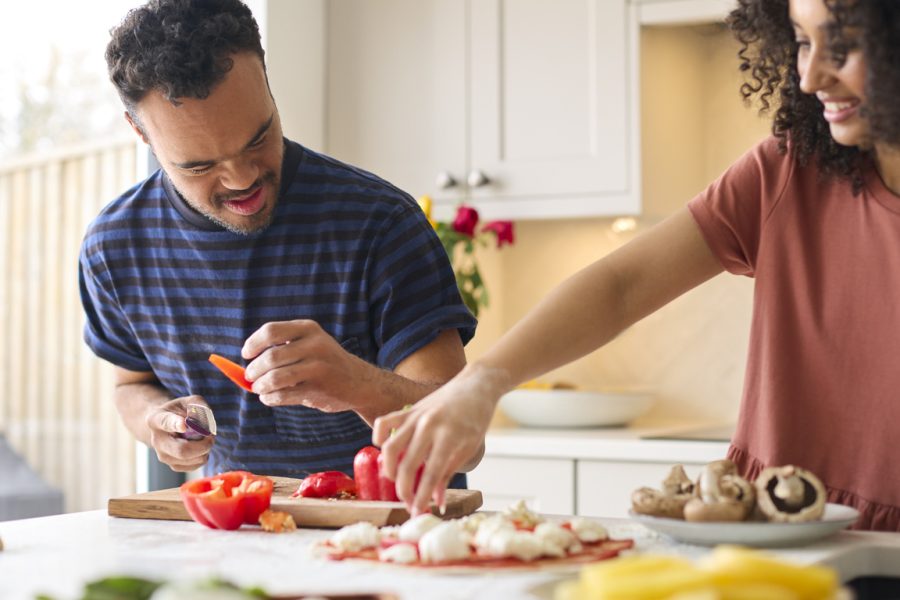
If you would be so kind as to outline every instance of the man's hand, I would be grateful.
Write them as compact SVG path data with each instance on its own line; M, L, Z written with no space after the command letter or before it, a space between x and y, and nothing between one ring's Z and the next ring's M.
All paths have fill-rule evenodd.
M293 321L267 323L249 337L243 346L242 357L252 361L246 368L245 376L253 385L253 390L267 406L304 405L325 412L337 412L351 410L361 411L372 393L371 385L381 374L379 369L343 349L337 341L312 320L297 320Z
M438 506L444 506L444 492L452 476L459 471L472 470L481 459L484 449L484 439L499 397L508 389L507 376L501 371L473 365L464 370L448 383L414 405L411 409L396 411L375 420L373 442L382 447L382 465L386 476L395 481L398 497L405 502L413 515L426 511L432 498ZM424 463L424 468L417 490L413 489L417 469Z
M161 405L151 406L146 415L146 424L149 431L149 443L156 452L159 460L175 471L185 472L197 469L205 464L214 442L214 435L195 441L187 440L181 436L186 430L185 420L187 405L190 403L206 405L203 397L194 395L175 399Z

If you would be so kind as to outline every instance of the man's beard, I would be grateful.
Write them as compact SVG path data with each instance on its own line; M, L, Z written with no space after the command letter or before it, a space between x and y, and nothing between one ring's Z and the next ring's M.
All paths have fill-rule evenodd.
M244 226L229 222L214 214L204 206L199 206L182 193L182 197L189 206L212 222L233 233L247 236L262 232L270 226L273 220L278 199L280 184L280 177L275 173L270 171L260 178L245 191L233 192L225 194L215 194L212 198L212 206L221 207L225 201L233 200L247 195L247 191L256 189L265 183L273 193L272 205L268 207L268 212L262 221L253 222L253 218L259 216L259 213L252 215L247 219L251 222Z

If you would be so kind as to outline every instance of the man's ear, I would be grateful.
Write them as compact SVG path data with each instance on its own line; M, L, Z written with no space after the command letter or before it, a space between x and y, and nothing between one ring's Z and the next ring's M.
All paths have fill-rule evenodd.
M136 121L132 116L129 111L126 110L124 113L125 118L134 131L141 139L145 144L150 145L149 140L146 135Z

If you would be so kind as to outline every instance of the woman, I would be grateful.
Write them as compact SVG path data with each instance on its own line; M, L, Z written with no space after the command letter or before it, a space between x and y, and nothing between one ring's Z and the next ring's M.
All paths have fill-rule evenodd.
M418 512L433 498L441 504L445 485L456 469L481 451L486 430L499 397L517 384L591 352L640 319L723 270L755 278L754 310L745 385L737 430L728 454L746 476L753 479L765 465L798 464L818 474L827 485L829 500L860 509L859 528L900 531L900 465L894 462L900 419L900 100L900 4L894 0L741 0L728 21L742 45L740 66L749 76L741 91L746 99L755 96L774 111L773 136L748 152L684 209L624 247L584 269L558 287L478 361L406 412L391 413L376 421L373 439L382 446L387 475L396 477L398 495ZM412 489L415 466L426 463L417 493Z

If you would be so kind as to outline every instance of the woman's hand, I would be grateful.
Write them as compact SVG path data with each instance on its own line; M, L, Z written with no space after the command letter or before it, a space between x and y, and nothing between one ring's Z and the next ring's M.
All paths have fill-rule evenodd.
M440 507L444 506L444 493L450 480L457 471L474 469L483 454L484 439L496 405L501 395L508 390L508 377L504 371L474 364L469 366L445 385L421 400L409 409L393 412L376 419L373 430L373 442L382 448L382 466L385 476L395 481L398 498L405 502L413 515L427 511L431 498ZM424 463L424 469L417 489L413 489L417 468Z

